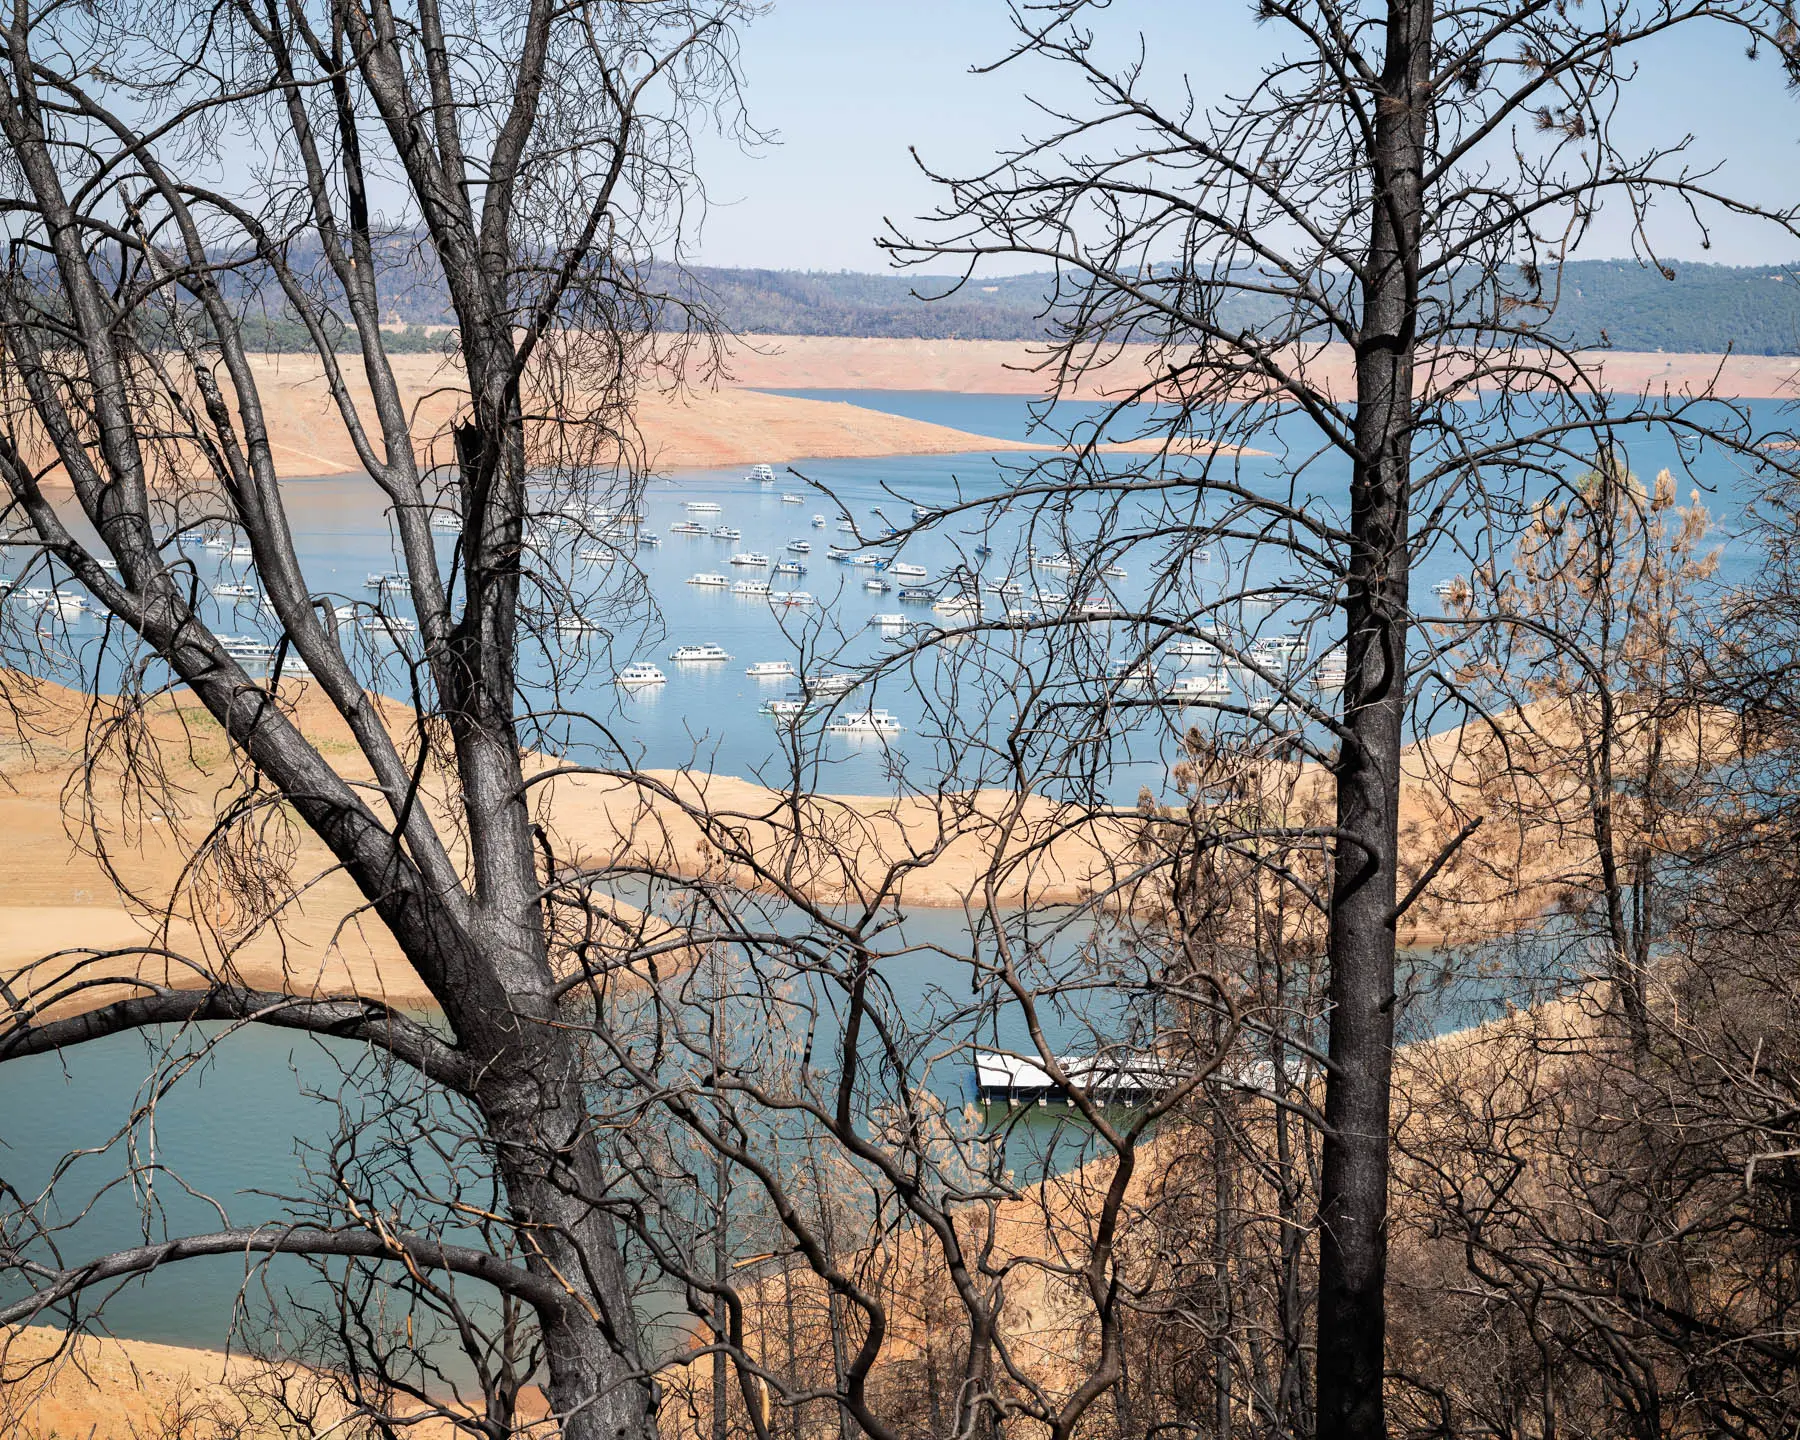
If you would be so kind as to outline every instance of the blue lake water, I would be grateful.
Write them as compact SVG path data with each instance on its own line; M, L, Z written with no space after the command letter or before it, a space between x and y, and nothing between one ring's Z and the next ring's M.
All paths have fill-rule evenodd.
M653 485L642 501L643 532L661 538L657 548L628 548L611 568L585 564L549 542L544 554L604 633L547 637L544 653L526 656L526 681L540 697L554 668L560 677L559 705L589 718L546 720L533 741L585 758L698 768L786 783L791 765L780 730L757 707L790 686L746 677L753 661L791 659L804 671L857 667L894 650L897 640L867 623L876 612L932 613L864 588L872 572L826 559L842 510L871 535L885 518L904 526L914 503L935 507L1004 489L1024 461L976 455L806 462L768 486L751 485L740 471L685 472ZM355 1050L253 1030L235 1034L159 1103L153 1132L155 1160L168 1167L150 1207L170 1232L219 1223L173 1176L222 1201L234 1219L265 1219L272 1203L247 1192L290 1194L299 1186L301 1143L327 1138L335 1113L307 1089L335 1090L340 1065L360 1063ZM827 738L800 762L802 783L827 792L880 793L948 770L962 783L1004 782L1006 773L932 718L946 704L1005 729L1022 676L1071 685L1058 641L1033 636L975 666L964 649L953 673L930 657L867 685L846 706L889 708L909 729L894 741ZM71 1147L105 1145L146 1074L143 1039L126 1036L84 1047L65 1058L12 1062L0 1069L0 1173L29 1193ZM341 476L287 485L296 540L314 590L366 611L377 602L364 577L397 566L379 495L368 481ZM109 1324L121 1334L191 1344L218 1344L244 1265L210 1260L126 1289L108 1307ZM959 911L909 914L906 951L883 969L898 1011L915 1018L968 993L969 974L950 957L971 945ZM981 534L959 521L909 539L900 558L928 567L936 584L957 564L1019 583L1025 596L1060 583L1026 564L1020 514ZM999 438L1031 435L1030 407L1022 398L924 393L798 392L858 403ZM1166 796L1181 716L1108 717L1118 749L1093 783L1109 798L1128 803L1142 786ZM810 610L775 611L768 602L686 584L694 572L771 578L727 563L731 553L752 549L805 564L805 576L772 578L777 589L807 589L821 602ZM69 1238L71 1257L139 1239L146 1196L115 1189ZM1232 584L1274 576L1275 559L1221 548L1211 568L1191 576L1191 594L1206 599ZM1749 480L1741 465L1704 454L1693 462L1726 521L1738 514ZM68 629L71 660L103 684L118 673L91 621ZM1157 548L1149 543L1121 559L1128 573L1109 587L1122 605L1142 601L1156 573ZM688 539L669 532L693 501L720 506L704 523L737 526L742 540ZM657 689L623 695L612 681L618 667L653 659L670 677ZM1467 557L1448 544L1419 560L1419 590L1467 568ZM720 643L735 657L726 665L678 665L665 658L677 643ZM404 695L391 644L367 640L370 681ZM1306 479L1315 504L1346 509L1341 472L1322 465ZM253 602L218 601L221 629L252 634L266 623ZM1282 457L1245 463L1246 482L1278 494L1291 485ZM1139 653L1121 627L1096 626L1098 652L1128 663ZM1630 458L1641 475L1681 458L1651 437ZM123 1174L117 1147L82 1160L73 1179ZM240 578L228 561L200 550L188 552L207 580ZM935 1081L950 1104L966 1098L967 1072L947 1065ZM1004 1011L983 1041L1022 1042L1020 1016ZM1075 1017L1052 1017L1057 1044L1081 1039ZM1749 552L1730 547L1725 574L1741 573ZM389 613L408 615L405 599L389 594L378 602ZM655 604L635 603L636 570ZM796 538L813 546L806 556L785 549Z

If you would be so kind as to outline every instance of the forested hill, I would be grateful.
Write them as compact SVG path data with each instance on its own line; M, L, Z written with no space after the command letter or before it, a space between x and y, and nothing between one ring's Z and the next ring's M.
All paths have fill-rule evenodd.
M738 332L826 336L1017 340L1040 337L1049 276L1029 275L971 282L950 294L952 281L929 276L702 268L696 278L713 293L728 324ZM1616 261L1584 261L1567 264L1553 330L1560 338L1626 350L1800 354L1800 268L1672 264L1673 280L1652 267ZM946 297L925 302L912 292Z

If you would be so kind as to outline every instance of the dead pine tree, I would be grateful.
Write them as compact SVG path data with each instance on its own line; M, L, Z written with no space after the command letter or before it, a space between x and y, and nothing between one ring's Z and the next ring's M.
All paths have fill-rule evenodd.
M1064 423L1074 451L1019 477L1001 503L1034 514L1034 540L1078 556L1069 594L1103 589L1105 565L1143 543L1161 547L1157 591L1130 620L1149 655L1169 637L1217 637L1274 700L1218 709L1270 729L1290 704L1327 735L1309 749L1332 774L1334 863L1324 897L1330 1018L1318 1211L1316 1429L1335 1438L1384 1436L1384 1309L1397 923L1418 894L1400 883L1401 755L1421 696L1440 693L1439 640L1419 644L1415 567L1452 559L1478 573L1547 489L1630 447L1625 426L1744 447L1743 417L1700 409L1695 397L1611 394L1598 353L1579 347L1558 318L1560 268L1603 208L1631 217L1638 253L1661 265L1648 219L1658 201L1686 216L1746 212L1684 154L1685 137L1624 136L1613 121L1638 46L1690 26L1737 26L1789 64L1792 29L1778 5L1620 0L1576 7L1549 0L1496 8L1447 0L1262 0L1253 7L1269 61L1237 94L1206 98L1159 69L1192 35L1111 36L1103 6L1073 3L1019 9L1017 43L994 72L1050 64L1070 83L1041 97L1044 130L978 173L947 174L921 162L943 189L940 209L889 240L899 263L962 273L1053 267L1042 368L1049 397L1102 398L1102 417ZM1278 626L1320 632L1343 665L1341 691L1327 698L1255 644L1273 616ZM1127 460L1097 448L1108 440L1152 441L1153 456ZM973 526L987 501L971 498L950 513ZM1200 587L1196 568L1224 563L1224 581ZM1766 214L1776 232L1794 233L1792 211ZM1073 631L1087 615L1046 619Z
M502 1192L514 1248L502 1253L345 1214L310 1225L258 1221L56 1264L9 1249L7 1266L25 1290L0 1311L4 1323L72 1314L89 1288L208 1253L371 1257L485 1282L529 1306L542 1333L550 1406L571 1439L655 1436L655 1401L619 1239L601 1203L612 1183L590 1122L579 1049L561 1030L524 755L539 733L520 702L520 655L584 600L557 583L531 526L537 509L630 503L643 467L630 416L635 388L709 344L710 319L660 290L695 195L691 127L736 128L736 1L447 9L432 1L278 5L236 0L224 7L134 6L76 14L26 6L5 21L6 272L0 290L0 464L11 526L27 525L39 568L80 581L109 620L110 671L120 677L114 739L144 723L164 689L191 694L241 759L244 774L217 833L243 842L233 868L254 925L274 925L312 877L292 874L293 848L256 842L293 820L325 869L347 875L442 1009L443 1025L418 1023L380 1001L249 986L206 956L181 956L191 983L179 988L139 977L129 953L15 982L0 1037L0 1063L136 1028L153 1037L204 1019L266 1024L367 1041L469 1106ZM371 683L363 633L299 559L257 363L275 319L304 336L330 417L385 502L418 633ZM233 651L209 618L182 538L200 529L246 544L277 633L261 666ZM419 274L446 293L453 337L432 389L458 398L433 410L400 380L382 324L396 293ZM335 765L295 718L282 677L303 671L351 743ZM47 1019L111 966L128 997L73 1018ZM97 544L73 534L52 483L61 477ZM439 562L433 516L461 531L452 563ZM27 672L46 658L14 645L8 662ZM411 702L379 706L370 685ZM139 780L156 768L133 749Z

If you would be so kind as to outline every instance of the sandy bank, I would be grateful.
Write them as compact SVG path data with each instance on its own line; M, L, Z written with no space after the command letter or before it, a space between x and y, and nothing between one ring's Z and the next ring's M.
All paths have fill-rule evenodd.
M1030 395L1043 394L1046 381L1042 348L1023 342L754 336L734 352L731 364L735 384L780 389L882 389ZM1592 358L1611 388L1623 392L1695 389L1716 383L1716 394L1737 398L1792 397L1800 370L1800 357L1614 352ZM1148 346L1126 346L1113 365L1075 390L1087 398L1120 393L1147 380ZM1314 364L1321 383L1344 395L1351 374L1349 352L1333 346Z

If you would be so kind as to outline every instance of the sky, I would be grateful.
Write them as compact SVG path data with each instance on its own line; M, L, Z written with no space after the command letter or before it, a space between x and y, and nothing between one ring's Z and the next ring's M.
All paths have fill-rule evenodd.
M745 267L878 271L887 265L873 241L889 216L902 223L931 209L936 194L909 154L909 145L942 171L967 173L1043 122L1022 98L1026 88L1068 98L1067 81L1044 66L971 74L1004 53L1012 34L1003 0L911 0L895 5L864 0L776 0L742 39L751 120L777 138L750 156L723 140L708 141L701 156L712 205L698 250L701 263ZM1800 104L1768 57L1751 64L1740 35L1722 28L1689 27L1675 39L1646 47L1620 113L1627 134L1641 143L1673 144L1691 135L1693 163L1726 167L1714 183L1762 200L1800 200ZM1186 75L1202 102L1241 92L1274 54L1275 31L1251 22L1249 0L1116 0L1095 18L1102 45L1123 58L1143 34L1158 89L1168 95ZM1658 251L1667 256L1729 264L1787 263L1800 259L1800 244L1754 222L1721 220L1705 253L1695 226L1670 213L1656 227ZM1631 253L1629 229L1621 217L1603 217L1583 255L1607 259Z

